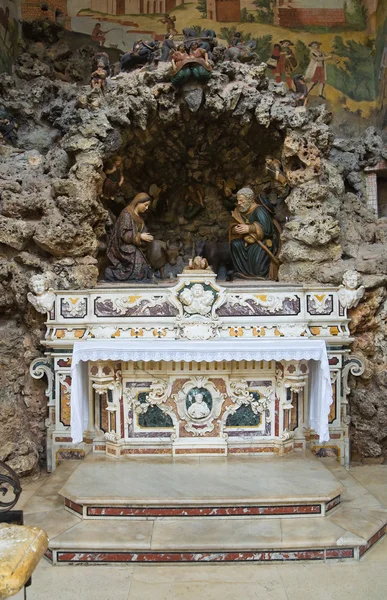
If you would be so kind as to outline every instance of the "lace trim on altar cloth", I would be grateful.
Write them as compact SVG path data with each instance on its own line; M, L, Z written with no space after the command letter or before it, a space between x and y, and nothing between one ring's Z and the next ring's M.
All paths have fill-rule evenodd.
M320 443L329 440L328 418L332 401L332 393L327 352L325 342L320 340L299 339L279 340L227 340L201 341L175 340L151 341L135 340L131 341L111 340L95 340L79 341L74 343L72 366L71 412L71 432L74 443L82 441L83 432L87 427L88 406L87 391L87 364L81 366L81 362L105 360L120 361L211 362L253 360L257 361L306 360L310 361L310 378L311 392L309 425L319 436Z

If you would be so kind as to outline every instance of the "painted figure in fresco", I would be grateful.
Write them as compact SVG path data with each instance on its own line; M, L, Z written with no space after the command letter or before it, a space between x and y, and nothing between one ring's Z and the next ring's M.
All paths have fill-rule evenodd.
M108 199L114 199L121 187L124 181L122 160L120 156L117 156L107 162L105 166L104 171L106 177L103 184L103 188L102 192L104 197Z
M167 26L167 32L168 34L172 32L172 33L176 35L178 34L178 32L175 27L176 18L173 14L172 18L168 13L166 14L165 14L163 19L159 19L158 21Z
M146 229L142 215L147 211L151 202L150 196L145 193L138 193L129 205L122 211L115 224L108 244L107 255L111 265L105 269L105 280L110 281L148 281L153 279L153 272L146 258L146 248L148 243L152 242L154 238Z
M386 44L385 44L380 65L379 74L379 92L380 104L382 109L387 106L387 35L385 39Z
M319 97L325 99L324 92L326 81L326 61L333 57L324 53L320 49L322 44L317 41L313 41L309 44L310 52L310 61L305 74L306 80L311 82L312 84L309 90L309 94L313 88L319 84L321 85Z
M286 39L274 45L271 60L269 60L268 65L272 69L277 83L281 83L284 77L290 91L291 91L293 82L291 75L294 70L297 66L297 61L293 52L292 47L295 45L290 40Z
M189 407L187 411L190 417L194 419L201 419L206 417L210 414L210 410L207 404L204 400L203 394L198 393L194 396L194 400Z
M182 85L192 77L199 82L206 83L211 77L212 73L212 69L208 61L208 54L202 47L201 49L196 41L191 44L189 55L185 50L184 45L181 45L178 50L171 55L171 59L174 73L171 80L174 85Z
M306 106L308 99L308 89L305 76L301 74L298 74L293 77L293 81L295 89L294 98L295 96L297 106Z
M280 226L274 218L274 210L269 200L262 196L257 205L253 190L249 188L243 188L237 192L237 205L232 214L233 219L230 228L230 249L235 275L247 278L265 278L276 279L279 262L277 256L280 245Z
M103 46L105 42L107 32L103 32L101 28L101 23L96 23L96 24L93 29L91 35L91 39L94 41L98 42L100 46Z

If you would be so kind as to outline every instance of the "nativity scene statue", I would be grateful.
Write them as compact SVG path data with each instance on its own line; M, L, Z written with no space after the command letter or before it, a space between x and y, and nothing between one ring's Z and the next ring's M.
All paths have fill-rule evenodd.
M154 273L146 257L147 245L152 242L154 238L146 229L143 216L150 206L151 198L147 193L142 192L136 195L127 207L120 214L114 226L110 239L108 243L107 256L111 264L105 270L105 280L122 282L131 281L152 281Z
M209 63L207 51L204 48L200 48L198 42L193 42L190 46L189 53L187 53L184 44L180 45L177 51L176 51L171 54L171 59L173 70L173 75L171 79L172 83L177 86L183 85L187 81L192 78L204 84L208 82L212 75L212 68Z
M279 224L274 217L274 207L266 197L261 196L257 201L252 188L241 188L237 193L237 205L232 213L232 220L229 230L230 249L234 272L232 276L247 278L268 278L276 281L279 263L277 256L280 248L280 237L281 229Z

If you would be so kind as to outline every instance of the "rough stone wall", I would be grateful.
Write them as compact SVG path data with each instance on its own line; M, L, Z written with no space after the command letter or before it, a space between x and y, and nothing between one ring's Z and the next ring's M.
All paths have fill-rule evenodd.
M186 94L176 91L168 80L168 66L126 74L112 80L105 94L75 83L78 74L87 64L88 49L68 57L61 72L53 59L61 40L52 45L34 43L26 44L15 68L15 77L3 76L0 83L1 102L18 117L20 150L1 145L0 181L1 203L0 228L1 259L0 266L1 305L0 346L2 380L0 421L1 457L23 475L34 472L44 460L45 385L32 380L28 374L28 363L42 351L38 342L42 336L44 319L26 301L28 279L36 272L53 271L58 288L67 289L95 286L106 247L106 233L122 206L101 199L103 161L119 151L125 158L126 196L130 197L152 184L169 186L172 202L179 198L179 159L185 164L185 183L202 183L212 209L206 208L198 227L226 225L226 215L211 214L221 198L216 176L233 177L238 185L258 185L267 148L281 158L291 189L283 208L290 217L284 228L279 281L339 284L345 269L355 268L362 273L367 294L353 314L352 328L356 338L355 349L365 357L367 368L362 378L356 381L351 400L353 450L357 457L383 459L387 456L386 339L387 226L384 219L376 220L366 207L362 193L361 169L387 156L379 136L371 129L359 140L336 140L329 125L331 116L323 107L308 109L297 106L282 84L268 83L264 66L250 66L224 62L217 66L203 98L201 89L190 89ZM197 225L186 218L184 236L195 238ZM187 254L192 243L183 239ZM201 230L202 239L209 235L209 230ZM183 158L193 149L190 162ZM68 82L56 75L65 72ZM157 214L151 218L157 227Z

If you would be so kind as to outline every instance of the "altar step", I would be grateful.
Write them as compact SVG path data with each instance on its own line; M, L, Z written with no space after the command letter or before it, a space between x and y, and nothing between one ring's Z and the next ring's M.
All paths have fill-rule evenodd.
M345 489L321 462L309 453L278 458L246 457L179 458L146 456L125 458L117 461L109 457L90 454L68 480L59 492L63 497L66 508L84 519L130 519L170 517L204 517L208 519L238 517L248 518L303 517L323 517L339 506L342 493Z
M77 564L182 563L252 562L358 560L386 533L387 509L344 469L332 461L328 467L310 454L280 458L185 459L147 458L113 460L92 456L78 465L62 464L30 500L25 511L25 523L45 529L49 537L49 548L46 555L55 565ZM324 515L288 513L284 515L248 514L248 508L259 506L290 506L297 501L301 507L333 495L333 500L339 493L341 502ZM141 514L120 515L102 514L92 516L85 514L90 507L109 507L114 510L131 507L146 511ZM82 507L81 514L64 505L66 499ZM206 506L211 508L211 514L197 516ZM228 510L234 508L231 514L216 515L217 510ZM180 517L169 513L171 507L178 507ZM198 512L183 515L190 508ZM162 515L151 512L166 509ZM234 511L240 507L240 515Z
M50 540L47 556L54 564L161 563L170 562L181 563L185 562L208 563L228 562L315 561L358 559L386 533L387 512L374 510L364 511L342 508L327 519L279 519L266 520L246 518L242 519L175 518L124 522L80 521L70 529Z

